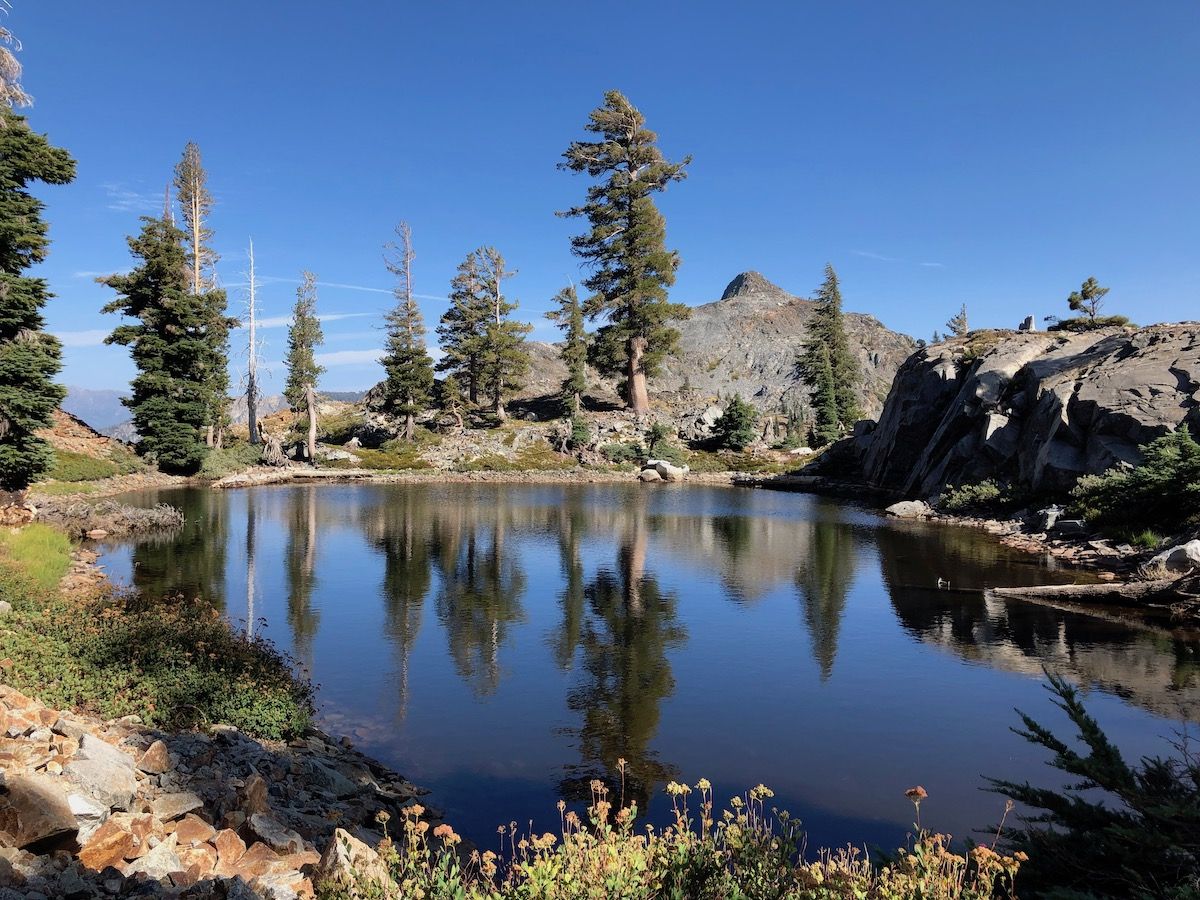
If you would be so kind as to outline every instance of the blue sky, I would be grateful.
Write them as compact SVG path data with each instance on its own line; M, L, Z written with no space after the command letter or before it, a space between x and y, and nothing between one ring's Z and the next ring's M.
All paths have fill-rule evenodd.
M695 155L689 179L661 198L670 242L683 256L673 298L692 304L713 300L741 270L755 269L794 293L809 293L830 260L842 276L846 305L911 334L926 337L965 302L974 326L1015 326L1026 314L1064 313L1066 295L1092 273L1111 287L1110 308L1144 322L1200 318L1200 5L1195 2L800 2L757 3L365 2L208 2L195 23L185 3L15 0L7 23L22 40L32 123L79 159L76 183L44 191L55 246L41 273L57 292L47 317L67 343L65 384L122 388L133 371L124 350L96 345L116 321L97 312L111 295L93 276L129 266L124 236L161 208L162 190L187 140L199 142L217 201L212 220L224 283L241 283L247 240L253 236L263 290L267 360L282 359L286 317L301 269L319 273L327 336L327 389L364 388L378 380L379 317L391 300L379 250L401 218L414 228L417 287L431 331L456 264L478 244L495 244L519 272L509 285L540 340L556 334L542 316L553 293L580 273L567 241L580 224L552 215L581 198L586 181L554 166L606 89L619 87L643 110L669 156Z

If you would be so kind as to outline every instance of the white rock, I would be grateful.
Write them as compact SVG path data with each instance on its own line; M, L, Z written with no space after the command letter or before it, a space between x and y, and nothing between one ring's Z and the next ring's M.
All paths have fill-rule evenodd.
M374 891L386 896L393 896L398 889L391 877L387 866L375 851L343 829L337 828L318 865L317 872L326 883L349 889L359 889L365 892Z
M933 509L923 501L910 500L898 502L886 508L885 512L890 516L906 519L930 518L933 514Z
M656 469L648 468L642 470L639 475L639 480L643 482L661 482L663 479Z
M115 747L90 734L84 734L77 754L64 769L64 774L87 794L108 807L124 810L128 808L136 789L136 777L132 758Z
M271 815L256 813L251 816L249 821L251 830L265 843L272 849L280 853L287 854L301 852L304 848L303 838L293 830L289 829Z
M1169 548L1153 557L1150 562L1151 566L1160 567L1171 573L1185 574L1200 568L1200 538Z
M0 616L5 616L9 615L12 611L12 606L8 601L0 600Z
M75 817L78 827L78 836L77 840L80 845L86 844L92 835L108 817L109 809L93 799L80 793L72 793L66 798L71 812Z
M183 871L184 867L176 852L177 840L174 833L162 841L144 856L129 864L124 872L128 877L137 874L143 874L152 879L157 880L173 873Z
M685 465L681 467L674 465L667 460L649 459L646 463L644 468L656 470L663 480L668 482L681 481L690 471L690 467Z

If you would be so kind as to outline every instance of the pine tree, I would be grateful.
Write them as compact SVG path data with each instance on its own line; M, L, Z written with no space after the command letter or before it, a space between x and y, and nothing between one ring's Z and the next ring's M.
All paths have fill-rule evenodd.
M302 281L296 292L296 299L288 332L288 347L285 363L288 372L283 393L295 417L302 404L306 410L307 428L306 455L311 465L316 465L317 415L316 387L320 376L325 370L315 360L315 348L323 343L324 339L320 321L316 313L317 300L316 275L307 270L302 273Z
M488 303L488 319L484 329L480 359L481 387L491 399L493 412L501 422L507 418L504 401L508 393L520 387L520 379L528 371L529 359L524 340L532 328L530 324L512 320L509 315L518 308L518 303L507 299L503 292L503 281L517 273L507 270L504 258L494 247L484 247L475 251L482 276L483 295Z
M812 404L814 413L811 438L814 446L823 446L836 440L842 435L841 424L839 419L834 375L828 348L822 344L816 349L816 361L811 382L814 386Z
M507 270L505 260L495 247L481 247L471 252L460 266L452 283L451 306L443 316L437 330L441 338L444 355L438 366L439 371L449 371L466 380L470 403L478 403L480 395L488 396L497 419L507 418L503 403L506 393L518 387L517 381L528 369L528 355L524 347L524 339L533 326L511 320L510 315L517 307L517 303L505 299L502 282L516 273Z
M223 443L224 431L229 422L228 328L222 326L222 322L235 321L227 318L227 302L225 292L216 286L215 264L220 257L211 246L212 231L206 224L213 205L212 197L207 188L207 174L203 167L199 146L189 141L174 172L174 184L181 209L184 229L181 240L186 242L186 254L188 287L192 294L202 297L210 318L207 332L211 341L210 368L204 376L208 410L206 443L220 447Z
M210 291L197 295L190 291L183 233L167 220L145 217L140 235L127 239L131 252L139 263L131 272L99 279L122 296L103 307L105 313L118 313L137 320L137 324L119 325L105 342L127 346L138 371L131 384L132 396L122 401L130 408L139 438L138 452L152 455L164 471L184 473L196 472L206 452L199 430L213 419L212 387L226 371L227 360L219 348L227 345L229 329L237 324L235 320L215 315L213 295L219 295L223 312L224 291Z
M1090 277L1081 284L1080 290L1072 292L1068 298L1069 309L1074 312L1083 312L1091 324L1095 323L1103 304L1103 299L1109 291L1108 287L1101 286L1095 277Z
M283 395L294 414L306 405L307 388L311 386L315 389L324 368L315 361L315 349L324 343L323 329L316 313L318 300L315 274L309 271L303 271L301 284L296 291L296 297L289 326L285 362L287 374Z
M0 107L0 315L0 492L20 491L46 471L52 462L49 447L35 432L48 424L65 392L51 380L61 368L59 341L45 333L41 310L51 295L44 280L20 274L46 257L49 243L48 226L42 219L43 204L27 190L34 183L62 185L73 181L76 165L65 150L51 146L45 137L31 132L24 117Z
M200 149L195 142L187 142L181 160L175 167L174 184L181 209L188 248L187 257L191 292L197 294L202 293L207 285L215 285L214 267L219 257L210 245L212 233L206 224L214 202L207 188L207 174L202 164Z
M385 385L385 408L405 416L405 440L412 441L415 437L415 416L429 405L434 382L433 363L426 346L424 321L412 290L412 263L415 257L412 245L411 230L407 223L401 222L396 229L398 242L389 242L384 249L385 265L397 280L393 292L397 305L386 315L385 355L382 362L387 374Z
M758 419L758 412L751 404L743 400L739 394L735 394L726 407L722 415L715 423L714 432L720 446L726 448L740 451L754 441L756 435L755 430Z
M581 407L581 395L586 389L587 336L585 330L583 310L575 288L572 284L559 292L553 300L559 307L546 313L546 317L557 324L564 334L564 343L560 355L567 369L567 376L562 385L564 409L571 415L578 415Z
M588 188L585 204L567 210L559 215L588 219L590 230L571 239L573 252L593 268L584 285L592 291L583 308L589 319L605 318L592 343L593 362L604 372L623 375L627 406L640 415L650 411L646 380L655 375L663 359L677 348L678 332L668 324L689 314L686 305L669 303L666 290L674 283L679 257L665 246L665 222L651 195L686 177L690 156L679 163L668 162L656 145L657 135L645 127L645 117L618 91L607 91L603 105L592 112L585 130L600 137L595 141L572 141L558 167L598 179Z
M860 373L849 347L844 327L840 289L836 273L831 264L825 268L825 279L816 296L817 307L808 328L808 334L797 363L798 372L813 391L813 403L817 421L813 431L825 443L851 430L860 416L857 395ZM833 410L831 426L827 420Z
M967 308L964 302L959 312L946 322L946 326L949 334L959 337L965 336L969 331Z
M474 251L459 265L455 276L451 283L450 306L442 316L436 329L443 355L435 368L440 372L448 372L456 377L456 383L465 383L468 402L473 405L478 403L480 393L482 338L488 315L488 303L483 294L483 276Z

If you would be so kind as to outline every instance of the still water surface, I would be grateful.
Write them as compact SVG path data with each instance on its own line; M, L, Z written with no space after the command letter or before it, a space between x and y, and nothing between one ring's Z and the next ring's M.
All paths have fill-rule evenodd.
M246 491L175 490L135 495L131 503L169 502L184 509L188 525L175 537L108 548L104 560L113 576L148 593L202 595L220 604L231 619L268 635L312 672L325 725L434 792L430 798L466 836L490 847L501 822L557 826L556 799L582 797L591 778L611 778L618 757L628 761L630 790L654 819L665 815L664 781L709 777L723 799L762 781L807 825L811 845L873 842L896 847L913 818L903 790L920 782L929 792L923 823L964 837L997 819L1003 800L980 790L983 776L1053 781L1044 756L1011 733L1014 705L1062 727L1041 686L1043 665L1063 672L1087 687L1089 708L1129 755L1163 751L1162 739L1200 718L1200 647L1136 628L1036 605L985 601L982 588L1077 579L972 530L889 520L858 506L799 494L700 486L492 485L290 485Z

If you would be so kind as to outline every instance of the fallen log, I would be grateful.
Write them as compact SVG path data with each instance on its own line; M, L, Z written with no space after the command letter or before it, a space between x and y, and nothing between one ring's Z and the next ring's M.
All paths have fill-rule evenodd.
M987 594L998 599L1060 600L1097 603L1109 605L1137 605L1158 600L1166 602L1175 602L1182 598L1174 590L1176 582L1173 578L1140 582L1052 585L1025 587L1005 587L988 589Z

